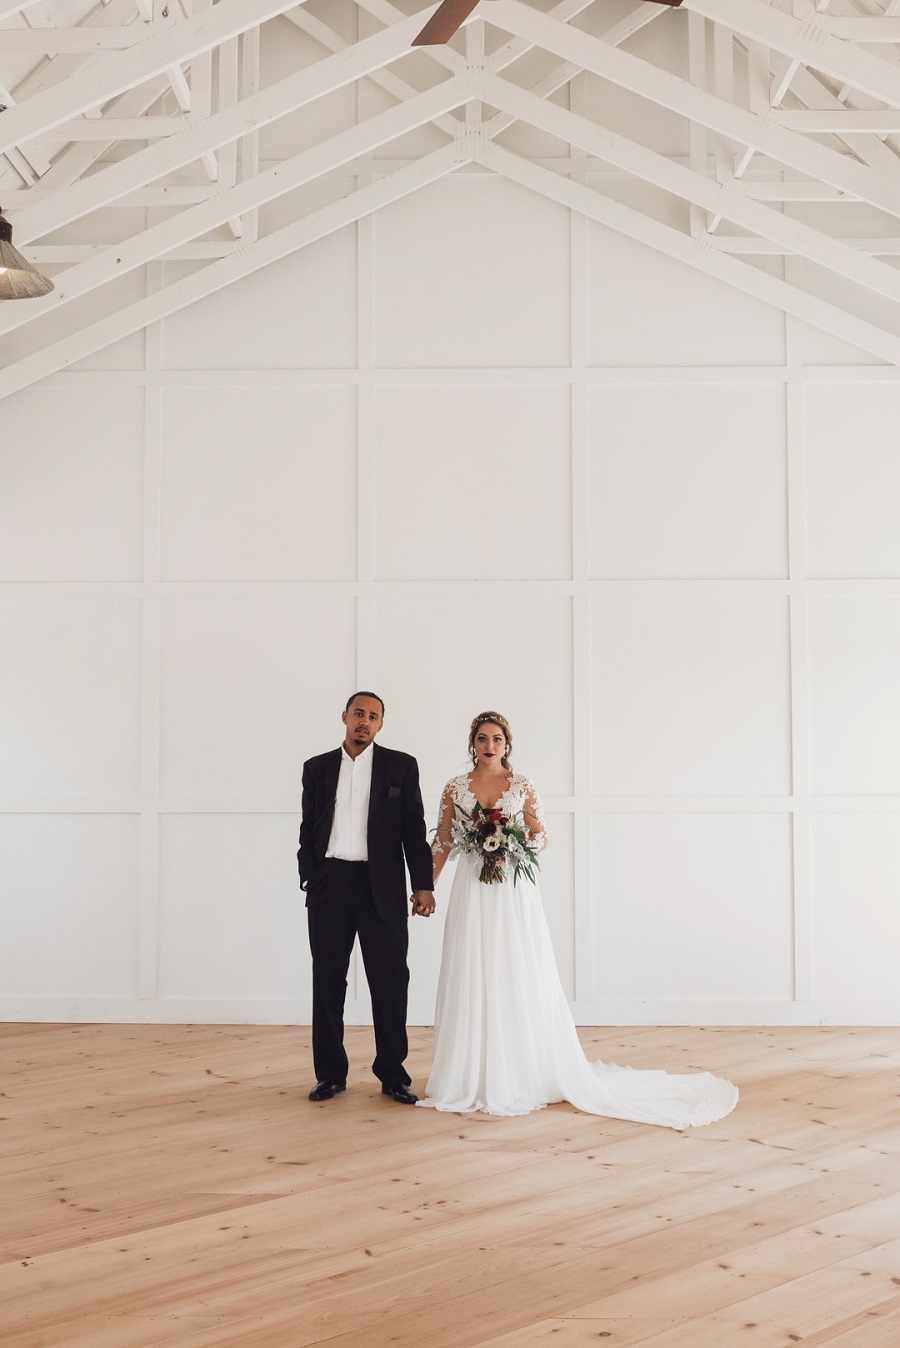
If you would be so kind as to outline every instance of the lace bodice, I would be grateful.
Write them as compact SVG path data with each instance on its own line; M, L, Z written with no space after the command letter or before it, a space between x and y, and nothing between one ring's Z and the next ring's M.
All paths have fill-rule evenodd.
M522 814L531 834L530 845L539 852L547 845L548 839L541 800L532 781L524 775L513 773L506 788L493 807L510 816ZM470 786L471 773L464 773L450 779L443 789L432 851L435 861L435 879L443 867L452 845L451 827L456 805L470 813L478 800Z

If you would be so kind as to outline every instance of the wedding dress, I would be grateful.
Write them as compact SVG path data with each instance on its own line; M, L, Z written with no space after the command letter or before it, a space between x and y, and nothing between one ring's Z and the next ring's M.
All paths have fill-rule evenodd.
M486 885L479 882L480 862L462 854L458 861L447 912L435 1017L433 1068L420 1106L455 1112L479 1111L504 1117L523 1114L564 1099L583 1112L679 1129L711 1123L730 1113L739 1095L733 1083L704 1071L683 1076L586 1060L560 980L537 885L521 878ZM539 851L547 840L540 800L530 780L515 773L496 806L511 817L528 808L540 827L532 833L531 846ZM476 801L466 774L453 778L444 789L434 853L450 851L449 829L457 805L470 814Z

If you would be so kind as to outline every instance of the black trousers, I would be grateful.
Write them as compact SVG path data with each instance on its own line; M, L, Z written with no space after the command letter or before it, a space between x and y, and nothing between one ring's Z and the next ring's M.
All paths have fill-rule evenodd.
M349 1062L344 1047L344 1008L349 964L355 937L359 938L372 1004L376 1051L372 1071L386 1085L409 1084L411 1080L403 1064L409 1050L406 1023L409 974L407 963L408 929L405 915L396 921L384 921L376 912L370 886L368 863L329 859L324 863L329 869L325 891L308 905L308 929L313 971L313 1051L316 1080L346 1081Z

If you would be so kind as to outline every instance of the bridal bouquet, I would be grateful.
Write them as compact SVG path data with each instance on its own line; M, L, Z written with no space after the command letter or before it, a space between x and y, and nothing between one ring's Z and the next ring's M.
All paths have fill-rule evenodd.
M499 883L506 879L508 867L512 867L512 878L515 883L521 873L531 882L535 881L534 871L539 865L537 853L529 844L529 834L521 813L510 817L496 809L486 810L476 801L472 811L466 811L457 801L451 827L452 843L450 855L464 855L472 859L473 864L480 865L480 882L486 884Z

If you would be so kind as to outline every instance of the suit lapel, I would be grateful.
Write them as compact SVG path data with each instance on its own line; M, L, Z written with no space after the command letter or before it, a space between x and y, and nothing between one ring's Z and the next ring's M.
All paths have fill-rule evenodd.
M371 833L374 813L383 794L385 777L387 766L387 752L375 743L372 747L373 759L367 825L367 838L371 839Z

